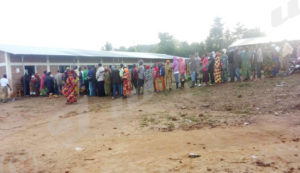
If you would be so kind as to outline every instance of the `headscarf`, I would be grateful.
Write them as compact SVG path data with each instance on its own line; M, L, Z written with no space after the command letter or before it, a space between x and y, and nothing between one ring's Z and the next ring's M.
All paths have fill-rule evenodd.
M177 57L173 57L173 63L172 67L174 72L178 72L179 70L179 65Z
M126 73L130 73L129 72L128 68L124 68L124 72Z
M179 62L179 70L181 74L184 74L186 69L185 63L182 57L180 57Z
M150 69L150 65L146 65L146 67L145 67L147 70Z

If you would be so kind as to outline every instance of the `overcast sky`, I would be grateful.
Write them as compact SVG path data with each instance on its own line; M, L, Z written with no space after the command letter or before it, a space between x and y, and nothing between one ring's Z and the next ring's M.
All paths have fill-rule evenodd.
M271 28L271 11L281 5L285 5L288 0L183 0L0 0L0 43L9 44L28 45L56 47L92 49L99 49L108 41L112 43L114 48L121 46L129 46L139 44L150 44L158 42L158 32L167 32L171 34L180 41L197 42L203 41L207 37L209 30L214 18L218 16L222 18L226 28L232 28L238 21L244 24L248 27L260 27L265 33L271 33L279 28ZM294 29L299 33L299 22Z

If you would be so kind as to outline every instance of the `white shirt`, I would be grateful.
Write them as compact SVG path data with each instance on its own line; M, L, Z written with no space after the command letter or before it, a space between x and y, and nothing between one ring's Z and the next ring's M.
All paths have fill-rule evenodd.
M104 81L104 71L105 73L104 67L100 66L102 67L99 67L96 73L96 78L98 82Z
M1 78L0 83L1 83L1 87L6 87L8 84L8 79L6 78Z

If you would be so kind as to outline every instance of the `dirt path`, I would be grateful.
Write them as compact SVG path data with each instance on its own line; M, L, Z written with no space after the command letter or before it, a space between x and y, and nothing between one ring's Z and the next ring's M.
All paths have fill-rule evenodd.
M204 88L187 89L138 97L134 96L126 100L122 99L112 100L108 98L92 98L84 97L80 98L79 103L74 105L64 105L64 98L51 99L47 98L25 98L9 104L0 104L0 172L6 173L15 172L37 172L41 173L56 172L72 173L83 172L300 172L300 100L300 75L296 74L288 78L269 79L252 83L229 84ZM188 158L189 153L194 153L201 156L196 158Z

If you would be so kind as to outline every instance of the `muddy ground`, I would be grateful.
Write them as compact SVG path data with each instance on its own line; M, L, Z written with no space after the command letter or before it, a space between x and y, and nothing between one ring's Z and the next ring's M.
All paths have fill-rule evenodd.
M266 79L262 81L224 84L216 86L179 90L155 94L148 94L140 97L134 96L128 99L95 98L81 97L78 103L73 105L66 105L63 97L55 98L24 98L5 104L0 104L0 173L25 172L50 173L107 172L244 172L300 172L300 73L286 78L276 78ZM193 153L198 157L190 158L189 153Z

